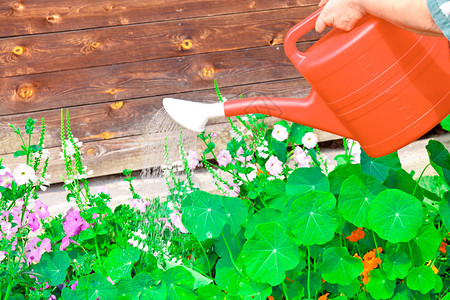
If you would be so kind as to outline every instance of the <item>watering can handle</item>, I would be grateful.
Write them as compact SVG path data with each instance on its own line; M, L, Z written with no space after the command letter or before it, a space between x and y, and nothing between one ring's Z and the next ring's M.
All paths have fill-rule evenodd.
M285 52L287 56L296 67L306 57L306 53L300 52L297 48L296 44L299 39L314 28L316 21L322 11L322 7L296 25L290 29L285 38Z

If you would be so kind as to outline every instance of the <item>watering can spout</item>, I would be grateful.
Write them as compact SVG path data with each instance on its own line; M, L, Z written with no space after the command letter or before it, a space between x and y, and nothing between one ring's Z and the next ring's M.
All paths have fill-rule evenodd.
M204 130L208 119L216 117L229 117L255 113L268 115L301 124L307 126L326 131L348 138L353 138L351 134L336 116L320 98L316 92L312 91L307 97L302 99L288 98L256 97L229 101L222 103L208 104L170 98L163 99L163 104L165 109L170 116L182 126L194 131L200 132Z

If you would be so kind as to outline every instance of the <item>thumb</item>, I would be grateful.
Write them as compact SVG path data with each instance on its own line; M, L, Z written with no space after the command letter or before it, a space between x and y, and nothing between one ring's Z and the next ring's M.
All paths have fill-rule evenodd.
M319 7L323 7L328 1L329 0L321 0L318 5Z
M323 18L323 16L324 15L320 14L315 24L315 30L320 33L324 31L326 29L327 25L324 21Z

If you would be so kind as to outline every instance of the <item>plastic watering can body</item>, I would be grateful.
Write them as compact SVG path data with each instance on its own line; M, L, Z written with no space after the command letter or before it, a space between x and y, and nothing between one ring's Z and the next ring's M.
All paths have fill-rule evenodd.
M399 149L420 137L435 126L450 113L450 56L448 40L443 37L422 36L399 28L389 23L373 17L367 17L349 32L332 29L304 53L299 51L296 46L298 39L312 29L319 14L319 10L292 28L285 37L285 53L297 69L311 85L311 94L303 99L265 98L252 98L225 102L225 115L229 116L253 112L259 112L274 116L357 140L368 155L375 157L386 155Z

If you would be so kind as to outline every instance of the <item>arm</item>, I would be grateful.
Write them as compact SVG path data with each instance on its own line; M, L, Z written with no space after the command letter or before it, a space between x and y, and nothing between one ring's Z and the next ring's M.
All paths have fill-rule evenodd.
M323 10L316 23L316 31L321 32L328 26L332 26L347 31L352 29L360 19L369 14L387 21L405 29L418 33L432 35L443 35L442 32L435 23L428 9L426 0L321 0L318 6L323 6Z

